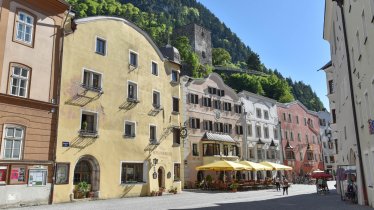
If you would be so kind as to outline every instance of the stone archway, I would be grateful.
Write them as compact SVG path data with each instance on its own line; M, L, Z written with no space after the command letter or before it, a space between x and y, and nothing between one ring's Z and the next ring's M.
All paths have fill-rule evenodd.
M90 155L85 155L80 158L77 162L74 171L73 184L75 185L81 181L85 181L91 185L91 191L95 193L94 194L95 197L99 197L100 183L100 167L98 162L96 158Z
M165 188L165 171L163 167L161 165L158 169L158 184L159 188Z

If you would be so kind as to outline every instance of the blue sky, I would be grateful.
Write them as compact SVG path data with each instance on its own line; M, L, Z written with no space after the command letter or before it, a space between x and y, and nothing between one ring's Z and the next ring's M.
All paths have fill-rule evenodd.
M279 70L285 78L290 76L293 80L302 81L307 84L310 84L322 101L327 109L329 109L326 87L325 73L317 70L330 60L330 54L328 42L323 40L324 0L230 0L197 0L211 11L235 33L247 45L254 51L259 54L262 62L269 68Z

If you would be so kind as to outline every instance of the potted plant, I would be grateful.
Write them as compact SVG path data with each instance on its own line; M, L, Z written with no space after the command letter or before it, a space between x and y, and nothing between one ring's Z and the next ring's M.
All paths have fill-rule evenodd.
M237 184L239 183L235 183L235 182L231 184L230 184L229 188L230 188L232 192L237 192L237 189L239 185Z
M88 126L88 125L87 121L83 121L82 124L82 130L86 131Z
M79 182L77 186L77 190L81 195L84 198L86 198L87 193L90 191L88 183L84 181L80 181L82 182Z
M169 193L177 194L177 187L170 186L172 187L169 189Z

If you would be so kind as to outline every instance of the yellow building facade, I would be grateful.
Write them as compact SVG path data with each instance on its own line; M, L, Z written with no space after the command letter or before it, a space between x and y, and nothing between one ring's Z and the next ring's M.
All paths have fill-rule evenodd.
M179 105L180 98L179 81L180 66L179 61L179 54L175 48L168 46L160 50L146 33L133 24L123 19L111 17L91 17L77 20L72 25L73 30L67 32L64 41L63 63L61 81L59 118L56 154L56 173L53 199L55 203L69 201L83 197L78 191L79 183L88 182L88 192L86 196L102 199L149 195L163 188L167 191L176 188L179 192L181 188L180 173L181 167ZM174 55L167 58L162 52Z

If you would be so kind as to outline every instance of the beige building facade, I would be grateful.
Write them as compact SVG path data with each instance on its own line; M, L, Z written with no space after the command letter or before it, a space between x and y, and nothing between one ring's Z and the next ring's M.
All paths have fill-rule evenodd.
M58 183L55 187L54 202L65 202L81 198L76 188L80 183L85 182L89 184L89 191L88 196L102 199L149 195L163 188L167 191L173 188L181 189L181 167L179 105L180 94L179 83L180 64L178 51L168 45L164 50L175 55L166 59L160 50L146 33L133 24L123 19L111 17L91 17L77 20L72 25L74 30L68 31L65 38L64 51L63 71L61 79L61 106L59 114L59 122L57 148L57 166L62 169L56 172Z

